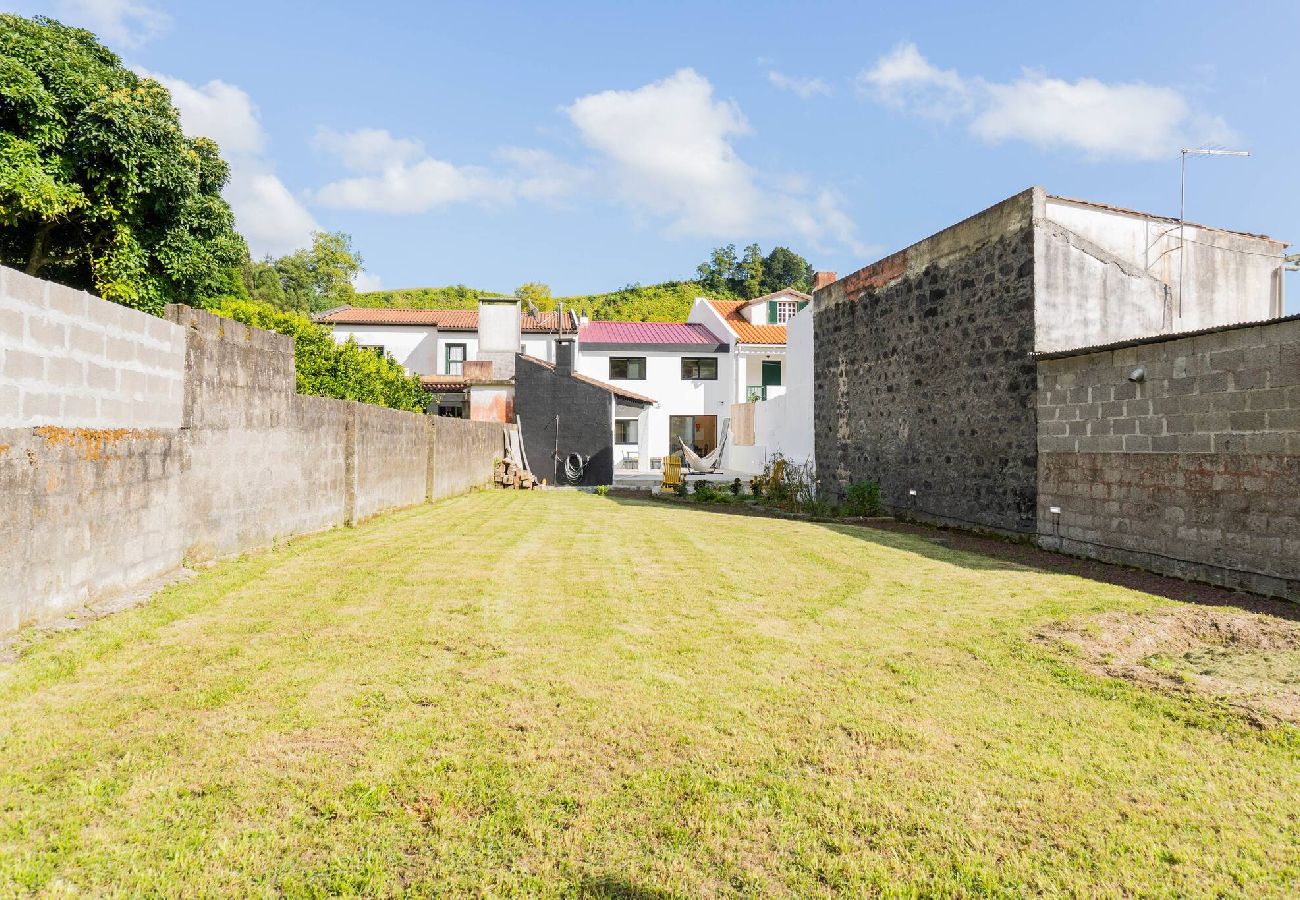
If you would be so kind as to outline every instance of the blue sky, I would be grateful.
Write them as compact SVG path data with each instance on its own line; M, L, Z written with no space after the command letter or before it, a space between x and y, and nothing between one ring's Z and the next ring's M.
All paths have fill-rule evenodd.
M349 232L366 261L368 284L398 287L464 283L503 291L539 279L559 293L584 293L689 276L711 247L725 242L794 246L818 268L847 273L1035 183L1057 193L1177 215L1179 146L1248 147L1251 159L1196 159L1189 168L1188 219L1300 240L1296 35L1300 5L1290 3L1072 4L648 3L448 4L387 2L294 4L269 2L167 3L150 0L52 0L7 6L91 27L132 65L171 86L187 129L217 137L236 174L227 195L254 250L284 253L315 227ZM1290 277L1288 310L1300 312L1300 280Z

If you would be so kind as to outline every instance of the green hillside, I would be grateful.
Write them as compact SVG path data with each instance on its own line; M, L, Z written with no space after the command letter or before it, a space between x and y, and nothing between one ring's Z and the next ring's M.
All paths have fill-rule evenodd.
M685 321L694 299L706 293L698 281L675 281L643 286L634 284L616 291L600 294L545 298L536 300L538 307L544 311L553 309L560 303L596 319L632 321ZM462 284L447 287L402 289L358 293L353 302L355 306L464 309L474 308L479 297L511 295L504 293L474 289ZM729 292L712 291L708 296L725 299L730 296Z

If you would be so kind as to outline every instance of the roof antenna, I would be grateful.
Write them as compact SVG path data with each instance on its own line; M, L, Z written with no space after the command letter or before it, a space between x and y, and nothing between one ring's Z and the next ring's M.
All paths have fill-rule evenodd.
M1181 321L1183 313L1183 293L1185 258L1185 249L1184 234L1186 221L1185 216L1185 197L1186 169L1188 156L1214 156L1249 157L1251 152L1244 150L1232 150L1212 148L1182 148L1180 152L1181 161L1180 172L1179 255L1178 315Z
M534 302L530 298L527 302L527 306L529 313L536 321L540 321L540 314Z

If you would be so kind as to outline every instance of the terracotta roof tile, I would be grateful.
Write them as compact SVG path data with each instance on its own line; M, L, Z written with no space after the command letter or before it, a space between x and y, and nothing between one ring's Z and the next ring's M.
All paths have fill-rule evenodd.
M450 392L467 390L469 382L464 376L450 375L422 375L420 379L423 387L430 392L446 391Z
M315 321L325 324L354 325L425 325L451 331L472 331L478 329L478 310L449 309L373 308L345 307L316 316ZM521 331L527 333L544 333L556 331L559 320L558 313L548 312L536 317L524 314L521 318ZM569 313L565 316L565 331L570 332L577 331L577 320L575 314Z
M740 311L749 305L750 301L734 301L708 300L740 343L783 345L787 343L787 330L785 325L773 325L769 324L755 325L749 322Z

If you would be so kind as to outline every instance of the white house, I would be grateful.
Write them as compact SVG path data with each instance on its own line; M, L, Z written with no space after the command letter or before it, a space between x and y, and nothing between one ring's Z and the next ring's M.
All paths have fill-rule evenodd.
M315 315L314 321L331 326L335 340L342 343L352 337L361 346L390 354L410 372L421 376L427 388L439 398L439 414L466 417L469 412L464 363L480 360L480 310L467 310L343 307ZM520 351L542 360L555 361L555 339L561 331L570 336L576 333L582 321L575 314L549 312L539 316L523 315L519 317ZM517 307L517 301L509 300L502 304Z
M735 388L729 343L699 323L608 322L595 320L579 329L577 373L623 387L655 399L654 407L629 409L615 417L615 463L618 468L648 471L659 467L663 457L679 451L678 438L684 441L697 452L705 455L716 447L727 418Z

